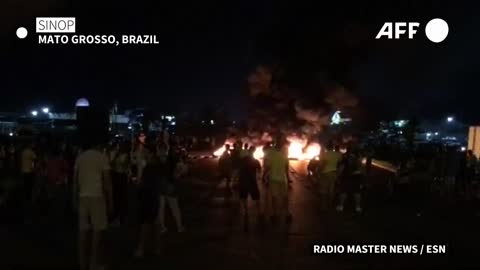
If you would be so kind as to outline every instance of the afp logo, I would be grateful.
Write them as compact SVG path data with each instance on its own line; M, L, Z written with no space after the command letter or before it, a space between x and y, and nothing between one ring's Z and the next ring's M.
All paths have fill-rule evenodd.
M386 22L377 34L376 39L380 39L384 38L391 39L400 39L404 36L408 36L408 39L413 39L418 30L420 23L416 22ZM429 40L435 43L439 43L443 41L447 38L449 31L449 27L446 21L439 18L435 18L428 22L425 28L425 34Z

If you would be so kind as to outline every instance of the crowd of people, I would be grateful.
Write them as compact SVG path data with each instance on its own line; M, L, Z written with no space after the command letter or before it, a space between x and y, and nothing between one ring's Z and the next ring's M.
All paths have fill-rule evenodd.
M480 173L480 163L471 150L463 152L457 147L438 147L431 151L416 149L398 165L392 164L387 165L388 170L382 169L390 176L381 178L386 180L384 184L388 197L403 204L406 208L413 207L419 216L423 212L429 198L435 197L448 201L475 201L479 199L478 184ZM219 160L220 175L226 180L228 190L232 191L232 182L237 182L238 193L246 220L248 216L248 209L245 205L248 194L256 204L260 215L268 214L273 220L280 209L288 213L288 193L284 187L289 184L288 154L285 146L280 144L272 149L268 146L264 148L263 173L261 163L253 157L255 147L251 147L237 143L232 146L226 145L225 150ZM349 195L352 199L355 213L363 213L362 197L372 183L372 169L375 152L372 147L365 147L361 148L356 144L352 143L342 151L339 146L330 143L323 146L321 155L309 162L308 169L314 188L320 194L322 210L334 209L339 212L343 212ZM260 195L256 180L260 174L265 191L263 203L264 207L260 207L259 199ZM265 213L270 207L270 213Z
M479 199L478 188L478 182L480 174L480 163L471 150L463 152L457 147L438 147L430 151L424 151L417 149L404 157L399 164L386 163L391 176L383 178L388 181L385 185L388 190L388 196L395 201L399 201L407 208L412 207L416 209L418 216L422 212L429 198L436 197L448 201L474 201ZM313 181L322 198L322 209L326 209L334 204L334 197L337 203L336 210L342 213L348 193L353 196L356 212L361 213L363 209L361 199L365 189L371 183L372 163L375 152L370 148L361 150L354 147L348 147L343 155L338 147L326 144L319 158L311 161L309 165L309 170Z
M0 204L4 204L9 203L18 207L17 212L22 213L22 217L29 218L33 210L42 211L51 210L50 212L54 214L66 214L68 206L72 204L72 198L67 196L68 188L71 184L71 177L73 173L73 165L79 148L63 142L57 143L52 143L42 140L35 143L31 141L10 143L0 146Z
M14 210L25 222L30 223L34 217L44 217L54 223L77 220L79 232L79 262L82 269L97 269L100 264L99 255L102 233L108 227L127 223L130 195L132 188L138 193L136 218L141 226L135 255L139 257L144 255L145 242L151 235L154 224L158 224L160 233L167 233L166 216L166 207L170 208L175 222L177 232L185 231L179 206L177 182L188 173L187 154L174 140L157 140L149 143L145 135L140 134L134 142L122 141L113 141L109 144L89 144L81 148L65 143L56 143L32 140L26 143L15 143L0 147L0 155L1 203Z
M176 231L181 232L185 231L178 199L179 194L178 183L189 173L188 155L178 139L164 135L150 142L143 133L132 141L113 141L108 144L92 144L81 147L63 142L30 141L25 143L12 143L0 146L0 176L1 182L0 205L7 204L17 207L26 222L36 213L41 212L40 216L48 216L59 221L70 215L77 220L79 232L79 262L82 269L97 269L100 264L100 245L102 234L107 227L125 224L130 220L129 203L133 187L138 197L135 217L140 225L139 236L134 255L138 257L144 256L147 241L155 233L164 233L168 231L165 217L167 208L171 210ZM267 216L272 223L284 222L289 225L293 219L289 206L289 191L291 180L287 144L279 142L264 146L264 158L258 161L254 156L257 147L244 144L225 145L225 150L218 160L220 178L225 181L228 194L238 194L244 224L247 229L250 215L248 197L253 201L257 221L263 224ZM388 184L392 189L392 196L410 200L420 208L431 190L441 185L442 194L449 198L461 198L470 199L475 196L475 186L480 170L479 163L472 151L460 152L453 149L439 149L432 155L426 155L416 152L403 160L396 169ZM309 162L308 169L314 188L320 195L320 209L344 212L347 199L351 196L356 214L363 212L362 197L365 185L372 172L374 150L362 151L353 144L342 151L339 146L330 143L323 146L321 154Z

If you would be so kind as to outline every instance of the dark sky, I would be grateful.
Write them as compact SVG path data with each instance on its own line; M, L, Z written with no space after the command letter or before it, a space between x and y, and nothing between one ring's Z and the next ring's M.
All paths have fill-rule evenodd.
M337 1L327 4L307 5L294 0L290 3L277 1L198 1L190 3L168 4L162 2L130 1L126 2L36 0L10 1L0 3L0 86L1 92L0 111L14 110L21 111L39 104L48 104L59 110L70 108L78 97L85 96L96 101L110 103L117 99L121 107L147 106L166 111L179 111L200 109L208 104L216 106L224 102L233 115L238 116L245 112L248 74L259 64L280 64L285 66L293 77L325 76L343 85L357 97L364 109L390 117L398 117L416 114L432 117L438 117L453 113L470 120L480 120L475 104L480 97L478 89L480 47L478 10L474 1L363 1L354 5L346 1ZM114 47L98 45L39 45L34 30L36 16L75 16L77 21L77 34L158 34L161 44ZM422 23L414 40L374 40L375 36L385 21L416 21ZM447 39L439 44L430 43L425 36L424 28L428 20L440 17L449 23L450 33ZM30 35L21 41L14 35L18 26L26 26Z

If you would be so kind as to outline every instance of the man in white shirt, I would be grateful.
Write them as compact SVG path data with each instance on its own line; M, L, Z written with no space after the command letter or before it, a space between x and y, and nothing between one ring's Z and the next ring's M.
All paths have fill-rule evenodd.
M87 241L88 231L91 226L93 232L91 241L92 245L91 250L90 265L90 269L98 269L98 255L101 233L107 228L107 205L111 210L112 202L112 191L109 173L110 168L108 158L102 151L100 147L96 147L88 150L80 154L77 158L75 165L74 183L78 197L79 229L79 257L80 269L84 269L88 261L88 257L85 249Z

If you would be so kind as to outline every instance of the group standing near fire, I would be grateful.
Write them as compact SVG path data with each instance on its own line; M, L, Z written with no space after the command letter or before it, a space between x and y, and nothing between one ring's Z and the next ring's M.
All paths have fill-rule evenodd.
M82 148L62 142L51 144L41 142L21 144L15 143L0 146L0 179L20 179L7 191L4 184L0 191L0 205L13 201L26 223L34 211L47 211L49 216L56 218L70 215L72 207L78 217L79 239L79 262L83 267L100 265L100 245L102 234L108 226L126 225L130 217L132 185L138 193L138 221L141 225L136 248L133 253L138 257L145 255L146 243L155 232L164 233L171 230L165 220L166 210L171 209L175 231L184 233L185 229L179 199L182 195L177 185L189 174L188 156L177 138L163 134L155 143L149 143L145 135L141 134L132 142L118 142L106 147L98 143ZM228 143L218 160L218 171L229 192L228 197L237 194L243 221L247 225L252 215L248 205L251 198L258 221L263 222L267 218L273 223L284 222L288 224L293 221L289 199L292 176L287 144L279 141L263 146L263 158L254 157L259 145L235 143L232 148ZM475 187L478 181L479 162L471 150L464 153L450 149L441 149L432 156L413 153L405 156L388 182L391 189L391 198L402 203L412 205L420 216L429 195L437 189L450 200L455 198L476 199ZM354 205L353 210L360 215L364 210L362 196L373 172L372 166L375 153L370 150L362 151L355 145L349 146L343 154L338 144L326 143L319 156L311 160L308 168L313 189L320 197L318 208L323 211L334 210L341 212L348 210L346 202L350 198ZM85 251L86 242L90 242L91 257L87 258ZM47 201L45 209L40 209L43 201ZM87 231L93 231L88 240Z

